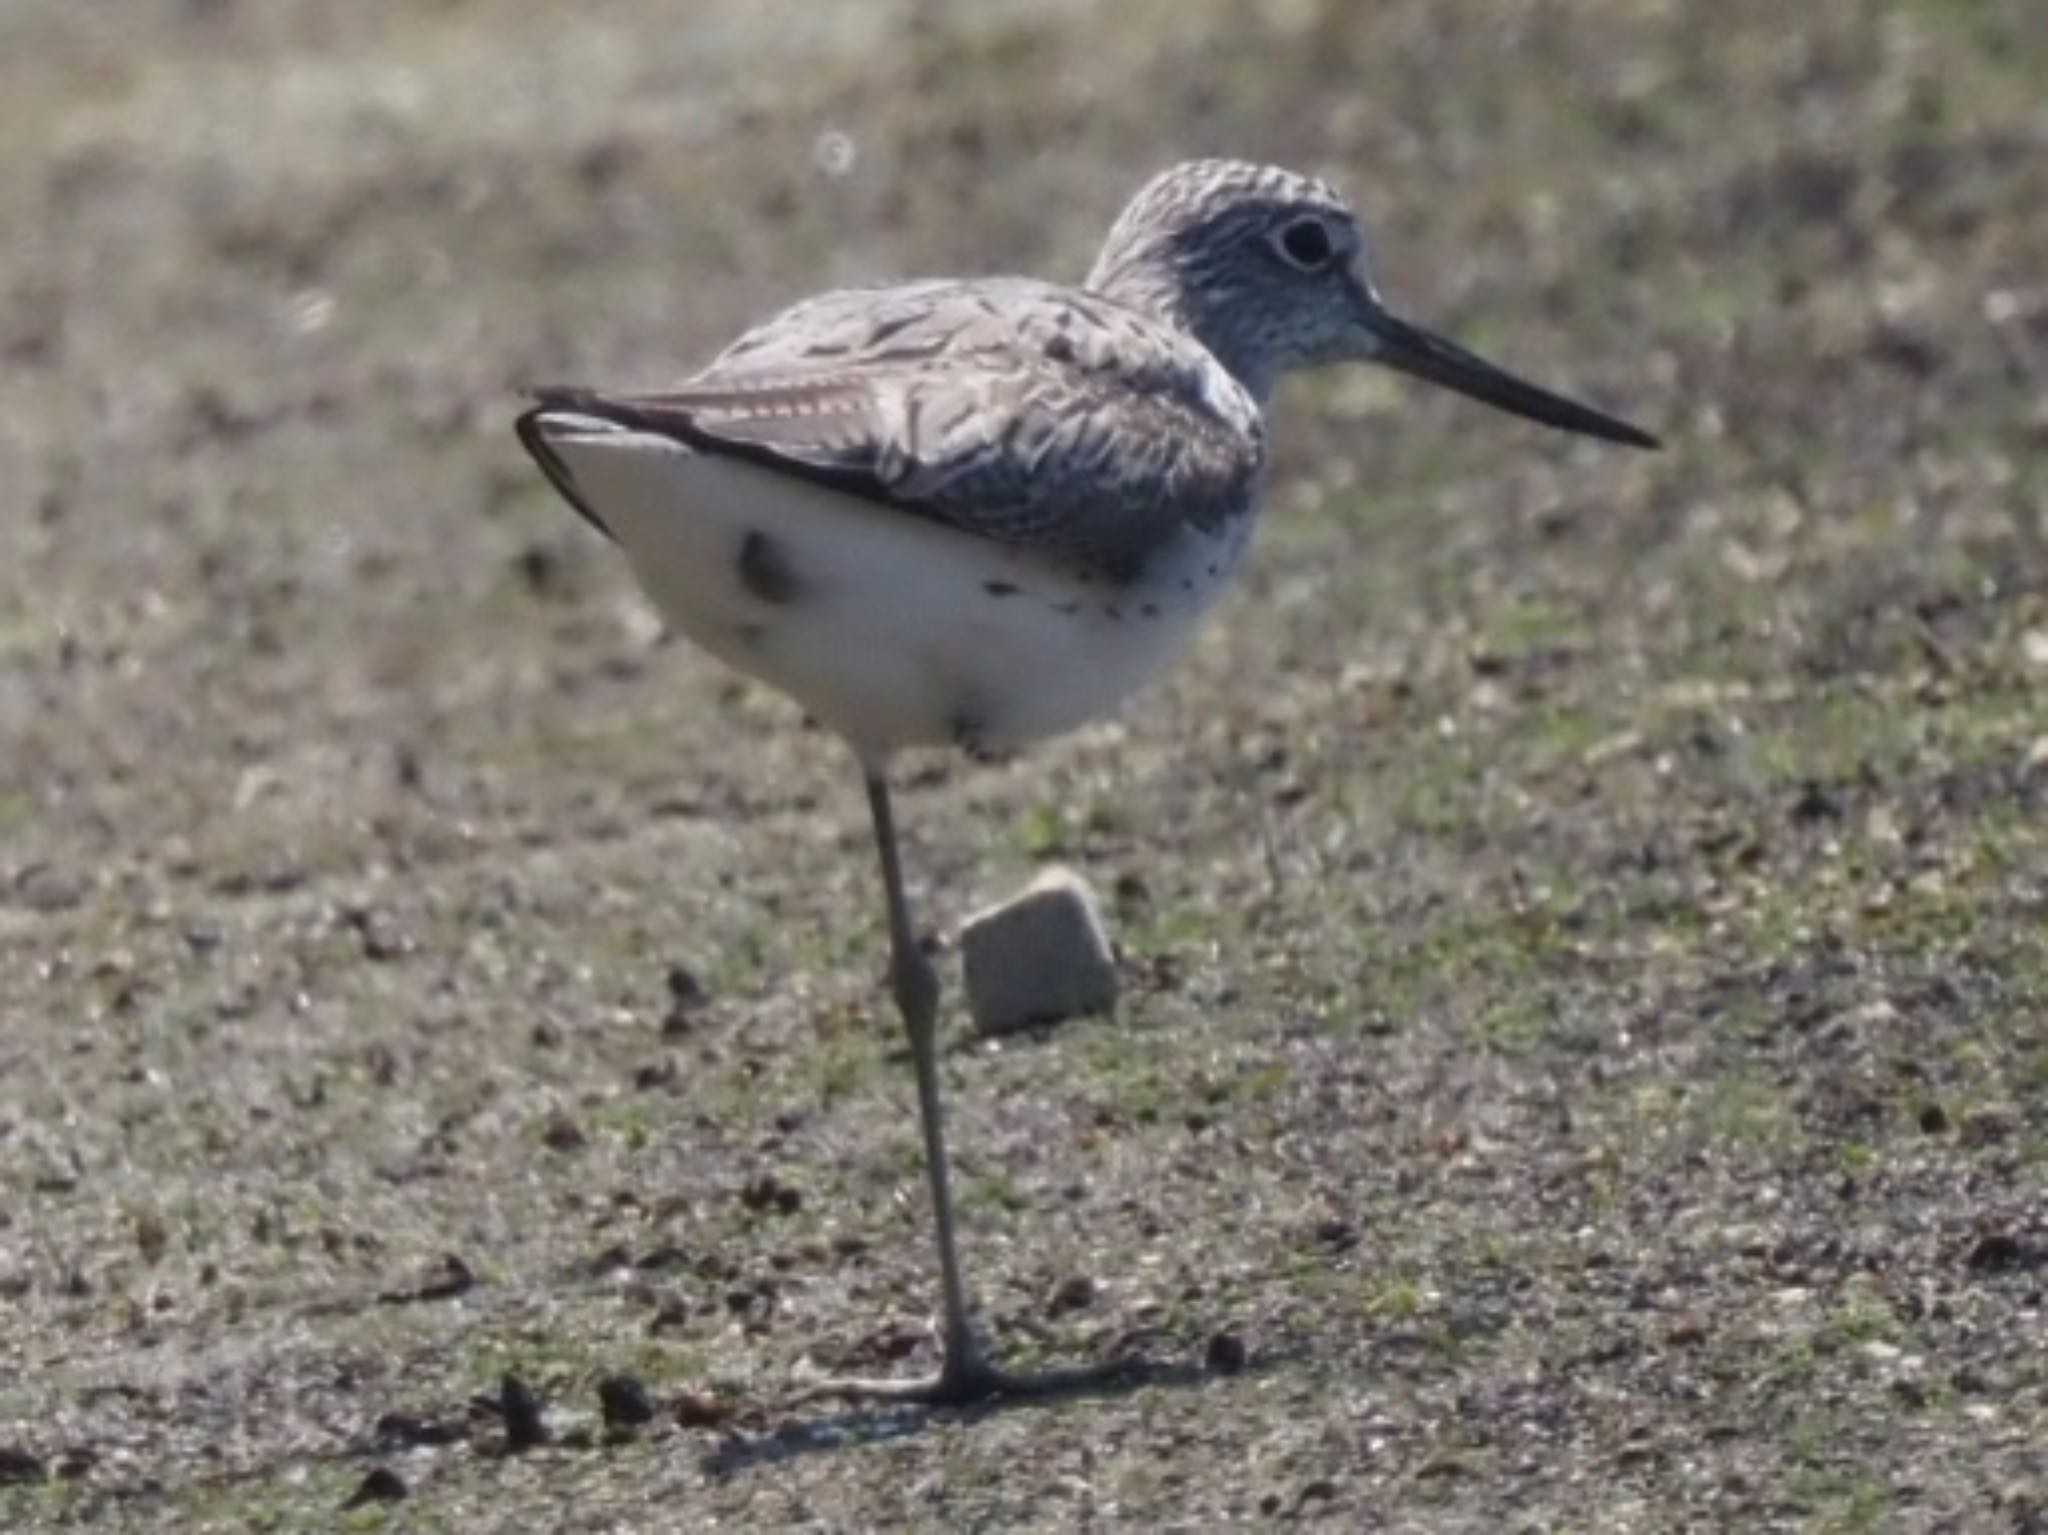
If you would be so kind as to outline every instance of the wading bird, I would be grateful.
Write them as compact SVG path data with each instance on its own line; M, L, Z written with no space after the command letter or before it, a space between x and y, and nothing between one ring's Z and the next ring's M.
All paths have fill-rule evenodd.
M950 1403L1069 1386L1105 1369L1022 1375L995 1367L976 1339L957 1256L935 1045L940 982L918 943L904 887L887 774L894 753L923 745L998 752L1062 733L1107 712L1178 653L1239 568L1258 515L1266 453L1263 407L1283 373L1347 360L1385 365L1549 426L1643 448L1655 440L1624 422L1531 385L1387 311L1371 279L1357 217L1329 184L1275 167L1212 159L1174 166L1143 187L1117 220L1082 287L1002 276L832 292L800 302L749 331L681 386L649 394L566 387L539 388L516 430L569 505L617 545L666 619L704 650L788 695L850 743L864 777L886 901L892 987L914 1061L942 1284L944 1361L931 1379L832 1383L841 1394Z

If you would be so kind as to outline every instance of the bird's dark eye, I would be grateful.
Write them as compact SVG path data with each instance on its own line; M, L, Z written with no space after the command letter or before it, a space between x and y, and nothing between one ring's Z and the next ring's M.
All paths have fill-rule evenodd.
M1314 218L1301 218L1287 225L1280 233L1279 244L1282 253L1288 261L1305 271L1314 271L1326 265L1334 254L1334 243L1325 222Z

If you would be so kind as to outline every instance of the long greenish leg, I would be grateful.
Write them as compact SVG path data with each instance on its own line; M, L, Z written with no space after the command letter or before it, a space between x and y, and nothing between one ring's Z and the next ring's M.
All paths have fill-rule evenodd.
M927 1174L934 1211L944 1310L944 1377L961 1378L987 1371L973 1338L958 1256L938 1071L937 1018L941 989L936 971L918 943L909 912L890 793L884 773L869 768L864 775L887 901L891 954L890 973L894 997L905 1026L916 1076Z
M936 971L919 946L909 914L889 789L882 768L863 760L863 770L888 905L892 991L907 1032L916 1075L927 1172L934 1209L944 1308L944 1357L937 1376L900 1379L837 1379L818 1382L801 1393L798 1400L829 1398L962 1405L994 1397L1044 1396L1129 1376L1134 1366L1127 1360L1043 1372L1011 1373L992 1367L974 1338L957 1251L938 1072L937 1017L941 989Z

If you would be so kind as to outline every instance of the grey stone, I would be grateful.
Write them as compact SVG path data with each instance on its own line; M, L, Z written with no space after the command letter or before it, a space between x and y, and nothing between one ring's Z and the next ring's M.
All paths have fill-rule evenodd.
M1056 867L1045 872L1015 898L969 917L960 934L966 995L976 1028L990 1036L1109 1009L1117 996L1117 975L1110 945L1093 892L1074 872Z

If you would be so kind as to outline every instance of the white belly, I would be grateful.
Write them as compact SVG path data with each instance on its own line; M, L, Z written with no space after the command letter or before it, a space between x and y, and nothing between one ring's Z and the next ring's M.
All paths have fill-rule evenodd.
M616 429L600 436L560 435L552 443L586 498L622 544L642 585L676 628L705 650L772 685L872 756L903 746L957 743L996 751L1064 732L1110 711L1179 652L1238 564L1252 519L1240 517L1213 538L1191 528L1153 558L1130 587L1086 582L1038 557L746 463L693 453L661 438Z

